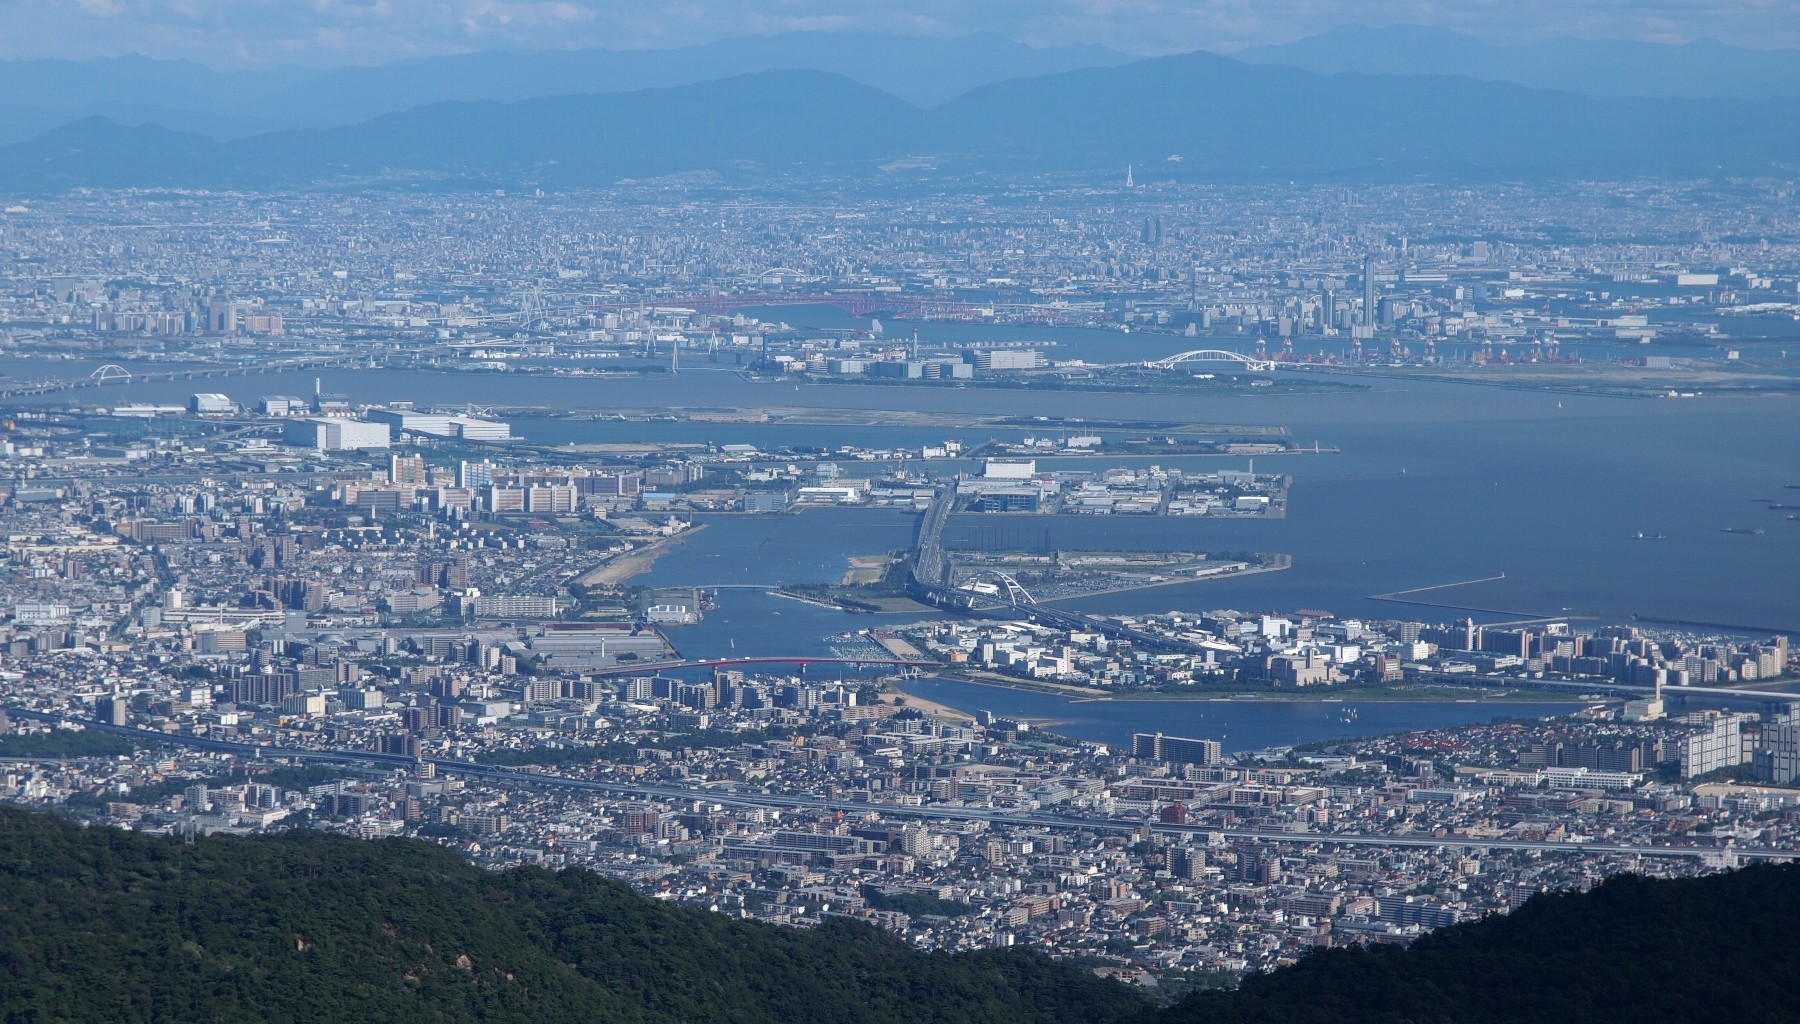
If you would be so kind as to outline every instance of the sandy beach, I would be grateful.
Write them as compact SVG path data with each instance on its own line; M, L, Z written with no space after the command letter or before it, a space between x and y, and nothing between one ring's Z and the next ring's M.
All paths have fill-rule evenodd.
M890 556L886 555L854 556L848 559L849 568L840 578L839 586L852 586L876 583L881 580L890 561Z
M673 536L662 538L606 563L581 577L579 582L585 586L622 584L631 578L649 570L660 555L669 547L706 528L702 523Z
M881 699L885 703L895 704L920 711L933 717L971 724L974 720L972 715L933 701L908 694L884 694Z

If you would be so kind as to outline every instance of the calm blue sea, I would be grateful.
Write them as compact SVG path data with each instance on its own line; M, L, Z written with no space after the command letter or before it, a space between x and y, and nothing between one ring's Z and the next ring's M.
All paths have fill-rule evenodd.
M1784 397L1641 400L1568 396L1472 385L1372 383L1371 391L1300 395L1148 396L846 385L758 384L726 372L695 369L670 378L580 380L390 372L326 372L321 383L360 402L476 403L597 408L692 407L848 408L1286 426L1299 441L1344 449L1342 454L1260 460L1295 476L1289 516L1279 521L1029 520L1040 539L1061 548L1154 546L1281 551L1295 557L1289 572L1093 599L1085 608L1117 612L1216 607L1262 610L1325 609L1344 615L1449 619L1462 611L1372 602L1371 595L1495 576L1503 579L1421 595L1432 601L1478 609L1477 618L1568 614L1800 632L1800 524L1752 499L1800 504L1800 453L1800 402ZM810 512L794 518L722 520L658 565L648 581L672 584L836 579L848 556L906 546L911 523L888 512ZM722 443L912 445L951 436L973 443L1028 434L1027 428L920 428L632 423L520 419L517 431L532 441L716 440ZM1088 331L1000 330L932 324L927 330L1011 337L1052 335L1091 358L1138 358L1186 347L1183 339ZM208 381L246 404L262 393L311 393L314 373ZM175 382L79 393L82 400L182 402L196 384ZM984 530L996 521L961 517L952 530ZM1171 464L1218 467L1233 460L1170 459ZM1762 528L1763 534L1725 533L1725 528ZM58 363L57 377L83 365Z

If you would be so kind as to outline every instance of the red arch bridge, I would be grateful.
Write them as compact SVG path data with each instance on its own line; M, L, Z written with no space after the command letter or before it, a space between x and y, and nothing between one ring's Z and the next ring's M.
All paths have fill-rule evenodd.
M648 662L601 670L593 674L599 676L651 674L673 670L695 668L726 668L763 665L798 665L802 670L811 665L845 665L860 668L869 666L915 668L942 668L941 662L899 659L812 657L747 657L742 658L687 660L672 662Z

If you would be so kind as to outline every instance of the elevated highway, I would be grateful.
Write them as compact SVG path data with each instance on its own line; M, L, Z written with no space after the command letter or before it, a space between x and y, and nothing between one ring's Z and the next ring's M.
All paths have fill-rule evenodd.
M264 363L222 366L213 366L134 373L113 364L101 367L87 377L27 382L15 382L0 388L0 399L43 395L69 391L138 383L195 380L295 371L354 368L367 362L367 358L343 357L275 360Z

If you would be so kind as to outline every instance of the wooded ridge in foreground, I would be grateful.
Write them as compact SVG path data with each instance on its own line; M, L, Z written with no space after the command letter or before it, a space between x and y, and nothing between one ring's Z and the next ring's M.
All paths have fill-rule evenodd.
M1201 992L1161 1012L1124 986L1026 950L925 954L871 925L842 919L805 931L661 903L583 869L484 871L432 844L410 840L362 840L301 830L253 838L178 839L73 825L51 816L0 807L0 1017L8 1021L349 1021L716 1022L1088 1024L1237 1024L1241 1022L1517 1022L1561 1019L1599 1024L1715 1018L1739 1023L1800 1020L1791 985L1800 975L1800 865L1766 866L1686 881L1617 877L1590 892L1539 896L1514 914L1445 929L1405 948L1322 949L1292 968L1249 979L1235 992Z
M363 840L299 830L268 837L179 840L102 828L80 829L53 817L0 808L0 1018L10 1021L140 1022L208 1021L407 1021L634 1022L966 1022L984 1024L1103 1022L1143 1011L1144 1003L1123 985L1021 949L952 955L922 953L874 926L844 920L808 932L663 904L586 870L485 872L442 848L415 840Z

